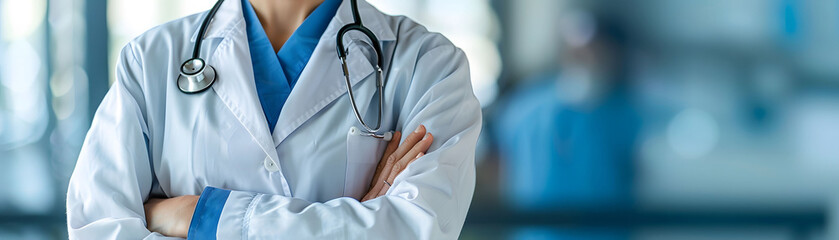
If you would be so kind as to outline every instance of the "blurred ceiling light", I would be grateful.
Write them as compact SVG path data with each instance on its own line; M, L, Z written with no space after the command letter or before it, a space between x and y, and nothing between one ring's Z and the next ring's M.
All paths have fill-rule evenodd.
M689 108L683 110L679 113L670 121L667 131L667 140L672 150L680 156L689 159L695 159L700 158L708 154L714 148L717 143L719 135L719 129L717 121L707 112L702 110Z
M31 35L41 24L43 22L46 11L46 4L45 0L6 0L1 3L0 9L2 9L0 16L2 20L2 36L4 41L12 41L22 39Z

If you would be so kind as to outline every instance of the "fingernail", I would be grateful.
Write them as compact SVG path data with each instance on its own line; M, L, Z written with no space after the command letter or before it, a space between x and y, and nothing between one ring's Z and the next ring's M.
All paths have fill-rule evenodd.
M420 158L421 157L425 155L423 154L425 153L421 152L416 156L416 158Z
M425 140L429 138L430 134L431 133L427 133L427 135L426 133L422 140Z
M422 123L421 125L418 126L414 132L414 133L418 133L421 132L421 131L423 127Z

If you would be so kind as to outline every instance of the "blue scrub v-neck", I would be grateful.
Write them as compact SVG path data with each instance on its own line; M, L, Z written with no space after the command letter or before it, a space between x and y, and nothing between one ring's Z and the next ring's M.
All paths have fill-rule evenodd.
M249 0L242 0L243 15L246 23L246 29L250 53L253 67L256 90L270 130L272 134L283 106L288 98L291 91L309 60L323 33L339 7L341 0L326 0L313 11L295 31L279 50L275 52Z

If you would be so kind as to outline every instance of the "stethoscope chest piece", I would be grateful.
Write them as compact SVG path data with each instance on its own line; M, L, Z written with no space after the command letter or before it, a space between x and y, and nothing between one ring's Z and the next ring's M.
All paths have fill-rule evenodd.
M177 83L179 89L185 93L196 93L201 92L209 88L213 84L216 79L216 73L213 67L206 64L202 58L194 58L186 61L180 66L180 74Z

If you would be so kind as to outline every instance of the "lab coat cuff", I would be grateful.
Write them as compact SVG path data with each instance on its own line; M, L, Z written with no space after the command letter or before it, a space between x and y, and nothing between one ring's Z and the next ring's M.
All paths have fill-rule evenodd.
M188 232L188 239L216 239L216 234L221 213L230 194L229 190L220 189L212 187L206 187L202 193L195 208Z
M217 235L218 239L249 239L248 234L250 230L250 221L253 210L259 201L259 200L264 194L242 191L234 191L236 190L230 192L229 196L221 213L219 222Z

